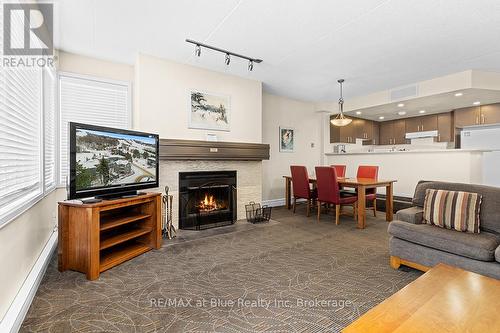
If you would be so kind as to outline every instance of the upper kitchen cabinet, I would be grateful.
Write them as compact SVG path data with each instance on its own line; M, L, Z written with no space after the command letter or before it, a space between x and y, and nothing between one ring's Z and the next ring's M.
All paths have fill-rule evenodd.
M455 127L461 127L478 125L495 124L500 123L500 104L498 103L496 104L492 104L481 106L463 108L455 110Z
M457 109L454 112L454 121L455 127L462 127L466 126L479 125L480 123L480 107L469 107L465 108Z
M405 138L406 130L405 122L404 118L399 120L387 121L380 123L380 145L388 145L403 144L407 143Z
M355 127L355 123L353 118L353 122L346 126L341 127L335 126L330 122L330 143L356 143ZM330 116L330 120L334 119L335 115Z
M378 124L372 121L358 118L350 117L354 120L350 124L346 126L340 127L335 126L330 123L330 143L356 143L356 139L361 139L368 144L377 144L378 140ZM329 118L333 120L334 115Z
M378 140L378 123L370 120L360 119L354 119L355 137L363 140L363 144L377 144Z
M437 141L440 142L453 142L454 140L453 120L453 116L452 112L448 112L446 113L442 113L437 115L437 120L438 134Z
M500 123L500 104L491 104L489 105L485 105L480 107L480 124L496 124Z
M388 145L393 144L394 136L394 123L395 122L391 121L380 122L380 131L379 138L380 136L379 143L381 145Z
M394 136L393 144L403 144L407 143L406 138L406 124L404 119L399 119L401 120L394 120L394 134L393 132Z
M432 131L438 129L438 120L436 115L427 115L429 116L424 116L408 118L405 121L406 126L405 127L406 133L420 132L425 131Z

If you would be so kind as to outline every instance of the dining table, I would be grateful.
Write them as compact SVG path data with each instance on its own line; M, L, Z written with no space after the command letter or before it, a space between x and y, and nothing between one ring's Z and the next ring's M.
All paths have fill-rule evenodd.
M356 190L358 199L357 203L358 207L357 212L358 213L357 220L357 229L364 229L366 226L366 190L381 187L386 187L386 205L385 203L386 211L386 221L389 222L393 220L393 184L398 180L382 180L366 178L342 178L338 177L338 185L343 188L352 188ZM288 210L292 208L291 202L292 194L292 177L287 175L283 176L285 180L285 203ZM316 177L309 177L309 183L312 184L313 188L316 187Z

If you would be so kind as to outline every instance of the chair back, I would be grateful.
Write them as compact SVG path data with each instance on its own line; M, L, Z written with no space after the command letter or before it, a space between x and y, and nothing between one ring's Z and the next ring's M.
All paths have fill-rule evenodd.
M332 203L336 204L340 202L340 191L337 179L336 168L325 166L327 167L316 167L315 170L316 172L318 199L321 202L325 202Z
M378 173L379 167L377 166L359 166L357 172L357 178L365 178L377 180L378 178Z
M379 167L377 166L359 166L358 169L357 174L357 178L366 178L376 180L378 179L378 171ZM366 194L375 194L377 191L376 187L372 189L368 189L366 190Z
M341 178L345 178L346 170L346 165L331 165L331 167L335 168L337 177Z
M306 166L296 166L292 165L290 167L292 179L293 193L294 197L303 198L309 199L311 197L311 193L309 183L309 179Z

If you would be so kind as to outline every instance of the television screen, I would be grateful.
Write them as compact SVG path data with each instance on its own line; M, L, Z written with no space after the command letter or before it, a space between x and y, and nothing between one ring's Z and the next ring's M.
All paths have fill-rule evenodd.
M142 188L149 187L156 187L158 178L158 136L151 134L77 124L72 124L71 133L71 151L74 156L69 157L72 162L71 169L71 182L70 186L73 191L73 197L89 196L99 194L95 191L101 190L104 194L107 189L127 189L134 186Z

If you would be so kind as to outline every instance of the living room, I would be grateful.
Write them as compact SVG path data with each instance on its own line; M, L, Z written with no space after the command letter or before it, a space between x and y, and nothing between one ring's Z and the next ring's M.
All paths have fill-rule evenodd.
M500 332L500 224L498 208L500 204L500 49L498 45L500 5L497 1L293 1L72 1L2 1L2 67L0 71L0 248L0 332L107 332L260 331L377 332Z

